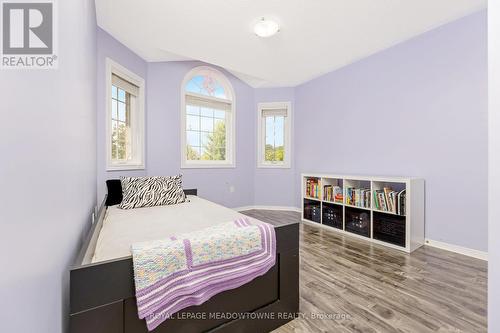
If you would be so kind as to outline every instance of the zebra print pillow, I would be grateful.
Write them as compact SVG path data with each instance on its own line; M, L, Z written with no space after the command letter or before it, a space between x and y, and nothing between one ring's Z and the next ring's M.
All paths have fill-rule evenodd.
M182 203L186 201L186 197L182 188L182 175L171 177L120 177L123 191L123 199L118 207L122 209L130 209L144 207L149 207Z

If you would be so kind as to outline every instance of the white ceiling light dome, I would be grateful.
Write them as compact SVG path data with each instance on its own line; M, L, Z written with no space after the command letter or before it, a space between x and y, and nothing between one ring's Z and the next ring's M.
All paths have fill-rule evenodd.
M278 32L280 31L280 29L279 25L276 21L268 19L262 17L260 20L255 23L254 28L254 33L258 36L264 38L270 37L274 35Z

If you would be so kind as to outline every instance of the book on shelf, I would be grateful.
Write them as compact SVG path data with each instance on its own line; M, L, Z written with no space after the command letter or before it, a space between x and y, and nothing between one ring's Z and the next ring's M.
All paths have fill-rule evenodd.
M375 209L386 212L390 212L399 215L406 215L406 189L399 191L395 191L388 187L384 187L384 190L375 190L373 196L374 205Z
M319 199L320 195L320 188L319 179L317 178L307 178L306 181L306 195L309 197Z
M346 204L353 206L365 208L370 208L371 206L371 189L361 188L348 187L347 186L345 195L346 197Z
M405 189L398 193L398 210L397 214L402 215L406 215L406 189Z
M325 185L323 188L323 200L331 202L343 203L343 198L342 189L340 186L332 185Z

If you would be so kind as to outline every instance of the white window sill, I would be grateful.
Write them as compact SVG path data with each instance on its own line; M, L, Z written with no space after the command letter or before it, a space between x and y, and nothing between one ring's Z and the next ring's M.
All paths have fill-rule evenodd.
M106 171L124 171L129 170L127 171L138 170L145 170L145 165L141 164L142 165L134 164L124 164L122 165L108 165L106 169Z
M286 164L259 164L258 163L257 168L261 168L278 169L290 169L291 167L290 165Z
M237 167L233 164L194 164L184 163L181 165L181 169L207 169L222 168L220 169L227 168L235 168Z

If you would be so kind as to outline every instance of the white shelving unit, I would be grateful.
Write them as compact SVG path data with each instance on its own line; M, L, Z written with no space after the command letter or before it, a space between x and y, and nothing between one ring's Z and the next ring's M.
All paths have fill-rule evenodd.
M410 253L424 244L424 197L424 179L408 177L375 177L327 174L301 174L302 191L302 221L306 223L320 226L347 235L355 237ZM405 209L406 213L402 215L392 211L385 211L375 207L373 194L378 190L382 191L385 187L397 192L406 191ZM364 206L347 204L346 192L348 188L366 189L370 199L361 202ZM342 198L329 200L325 200L324 185L339 186L342 190ZM309 178L319 183L317 191L312 195L306 191ZM323 215L327 212L336 218L323 221L325 219ZM357 226L365 226L357 229Z

